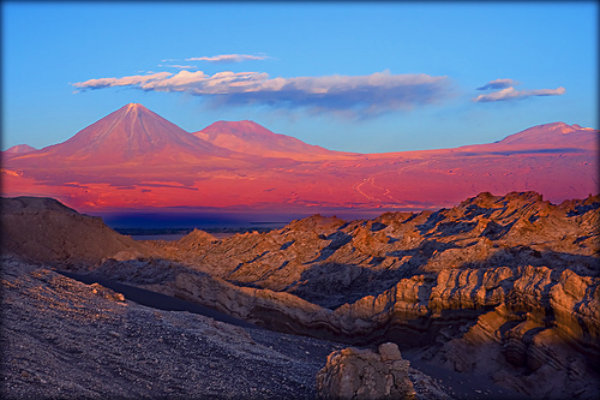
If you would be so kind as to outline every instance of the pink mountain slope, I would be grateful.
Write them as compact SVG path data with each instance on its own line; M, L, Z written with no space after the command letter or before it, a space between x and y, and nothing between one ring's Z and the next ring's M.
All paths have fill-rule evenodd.
M218 121L200 131L194 133L194 135L218 146L238 152L266 157L287 158L304 161L346 158L356 154L328 150L320 146L310 145L290 136L275 133L252 121Z
M47 147L14 159L17 162L36 163L36 160L45 163L53 159L60 165L66 164L87 166L98 165L105 166L143 162L147 164L163 164L169 162L192 162L202 157L229 157L231 152L213 145L192 135L139 104L131 103L110 114L82 130L65 142Z
M18 144L20 145L16 145L9 148L3 152L4 155L19 154L23 154L31 152L37 150L37 149L33 147L26 144Z
M148 209L167 207L240 207L244 209L319 211L334 208L371 209L425 208L444 207L486 191L499 194L515 191L537 191L553 202L582 197L598 192L598 130L560 123L542 125L525 130L495 143L436 150L373 154L356 154L335 152L306 144L296 139L273 133L250 121L216 123L195 134L186 132L140 105L127 105L84 129L65 142L27 153L3 155L3 196L29 195L53 197L78 210L88 212L131 208Z
M598 137L597 131L591 128L584 128L576 124L570 125L560 122L546 124L535 126L526 130L509 136L497 143L499 145L519 146L525 148L529 148L537 146L552 147L585 148L596 145Z
M505 193L512 191L537 191L550 200L556 202L571 198L581 198L598 191L598 130L558 122L533 127L507 137L495 143L465 146L448 149L375 154L364 155L365 162L361 165L362 171L369 171L367 179L355 187L367 198L377 199L390 207L395 203L413 204L418 207L421 202L443 206L451 205L448 199L458 199L459 194L475 195L480 192Z

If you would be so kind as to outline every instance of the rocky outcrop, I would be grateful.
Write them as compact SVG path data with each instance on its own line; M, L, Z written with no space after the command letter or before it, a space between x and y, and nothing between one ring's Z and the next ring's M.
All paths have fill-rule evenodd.
M410 363L402 359L401 354L396 344L392 343L384 343L379 346L378 353L365 349L348 348L331 353L327 358L327 362L324 368L320 370L316 377L318 394L324 399L359 399L364 400L387 399L416 399L416 392L408 375Z
M335 340L354 345L370 345L391 341L405 349L424 348L423 359L461 373L481 372L501 385L532 397L558 397L578 393L583 398L593 397L583 382L597 382L600 356L600 254L598 250L600 196L553 205L537 194L528 192L496 196L485 192L450 209L418 213L387 213L373 220L348 222L317 216L294 222L281 229L265 233L244 233L220 240L199 230L176 242L145 242L147 256L125 261L106 260L93 271L108 278L195 302L274 330ZM77 243L84 235L64 239ZM43 233L33 230L33 236L44 238Z
M598 359L598 286L599 278L581 277L567 270L559 275L544 267L529 267L513 270L506 268L483 270L447 270L439 274L435 281L420 275L401 280L396 286L377 296L367 296L354 303L342 306L333 311L313 304L288 293L257 288L241 287L201 272L188 273L182 266L171 265L172 276L148 274L159 278L152 280L139 275L129 282L160 292L215 308L226 313L275 330L365 345L391 339L405 348L422 347L439 348L437 362L459 372L486 371L502 384L533 396L544 397L548 393L532 392L519 377L524 369L541 382L574 373L582 379L593 379L597 375L593 367ZM137 264L128 270L125 263L119 263L121 277L136 276L136 270L151 271L150 267ZM512 371L511 379L497 375L496 370ZM548 375L546 365L551 365L555 373ZM496 360L499 368L493 369L490 360ZM159 270L165 266L153 266Z
M150 249L126 236L120 235L104 224L101 218L82 215L53 199L48 198L18 197L16 198L1 198L1 212L2 252L16 254L29 260L36 261L84 264L99 264L103 259L112 258L119 260L134 259L143 255L152 254Z
M249 286L288 292L330 309L391 288L401 279L423 274L434 278L439 272L450 269L515 268L529 265L549 268L560 271L569 269L581 276L598 276L599 249L600 197L596 196L557 205L546 202L537 193L527 192L496 196L485 192L452 208L435 212L409 213L387 213L373 220L345 222L317 216L294 222L281 229L262 234L250 233L223 239L202 238L206 241L201 246L198 233L175 244L154 244L165 259L175 260L242 286Z
M464 333L448 335L448 339L436 353L434 360L460 372L471 373L475 371L488 373L498 383L534 398L564 398L576 393L581 398L593 398L600 388L597 371L600 360L598 335L600 302L598 292L599 282L598 278L582 277L567 269L558 275L548 268L529 266L518 271L511 288L507 290L503 300L492 310L481 314L474 325L464 325Z
M333 343L300 336L285 335L267 330L230 325L196 313L167 311L145 307L123 298L122 294L96 284L88 285L14 257L3 256L0 284L2 295L0 342L2 346L0 390L0 397L4 399L44 399L55 398L116 399L151 398L192 399L275 399L289 398L310 400L316 397L314 378L328 354L339 347Z
M586 381L599 381L595 368L600 358L598 334L600 326L598 228L600 202L598 196L553 206L534 193L512 193L502 197L484 193L452 209L416 214L385 214L375 220L328 224L326 232L320 233L314 218L267 234L248 234L210 243L210 247L196 250L203 256L196 268L216 271L216 275L236 285L221 291L220 300L215 302L205 295L212 290L185 278L175 284L208 304L217 304L238 316L258 321L269 327L361 344L393 340L405 348L421 346L436 350L435 362L462 373L485 372L499 384L532 397L560 397L576 393L588 399L595 389L583 389ZM231 290L247 292L247 300L228 294ZM239 257L228 266L224 253ZM213 270L217 258L225 262ZM302 303L288 292L309 301Z

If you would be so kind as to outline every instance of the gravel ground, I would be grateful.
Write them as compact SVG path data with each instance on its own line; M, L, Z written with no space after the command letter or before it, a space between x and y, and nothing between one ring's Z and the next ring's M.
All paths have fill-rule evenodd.
M277 333L262 329L236 326L184 311L163 311L133 303L118 293L99 285L87 285L56 273L44 267L26 264L17 259L5 257L2 261L2 329L0 334L1 360L1 397L6 399L19 398L217 398L222 399L315 398L315 374L324 365L329 352L345 346L319 340Z

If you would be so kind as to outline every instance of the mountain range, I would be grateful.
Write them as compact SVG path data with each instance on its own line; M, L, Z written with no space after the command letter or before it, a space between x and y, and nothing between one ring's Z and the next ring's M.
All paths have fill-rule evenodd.
M289 136L274 133L252 121L219 121L197 132L187 132L139 104L131 103L83 129L66 141L37 150L25 144L13 147L2 153L3 196L51 196L78 210L88 212L124 209L195 208L278 210L303 210L310 213L328 209L402 209L444 207L480 192L536 191L555 202L596 193L598 186L598 130L558 122L532 127L497 142L447 149L369 154L339 152L308 144Z

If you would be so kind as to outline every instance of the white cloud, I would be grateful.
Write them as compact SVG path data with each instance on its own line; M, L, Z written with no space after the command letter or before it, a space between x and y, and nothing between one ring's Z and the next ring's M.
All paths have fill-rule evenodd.
M73 86L82 89L95 89L119 86L134 86L143 84L152 81L164 79L172 74L168 72L159 72L154 74L144 75L136 75L119 78L106 78L92 79L82 82L74 83Z
M479 95L472 100L475 102L489 102L510 100L521 99L533 96L555 96L564 94L566 91L564 87L559 87L555 89L520 90L520 91L511 86L498 91L487 94Z
M505 78L501 79L497 79L489 82L483 86L476 89L479 90L500 89L509 88L507 87L519 85L517 84L520 84L512 79Z
M200 57L191 57L184 60L189 61L204 61L214 63L237 63L248 60L263 60L269 57L265 55L257 55L235 54L225 54L223 55L219 55L207 57L208 56Z
M186 69L184 70L191 69L198 69L198 67L190 65L169 64L168 64L159 64L158 67L174 68L179 69Z
M439 101L448 95L448 86L447 77L422 74L392 74L388 71L380 72L362 76L348 76L338 75L315 77L270 78L268 74L263 72L240 72L222 71L209 76L202 71L194 72L183 70L175 74L167 72L146 76L130 76L119 78L109 78L93 79L73 85L81 89L97 89L116 86L128 86L147 91L176 92L183 92L208 98L216 104L260 104L278 108L306 108L318 111L347 111L356 116L368 116L399 109L406 109Z

